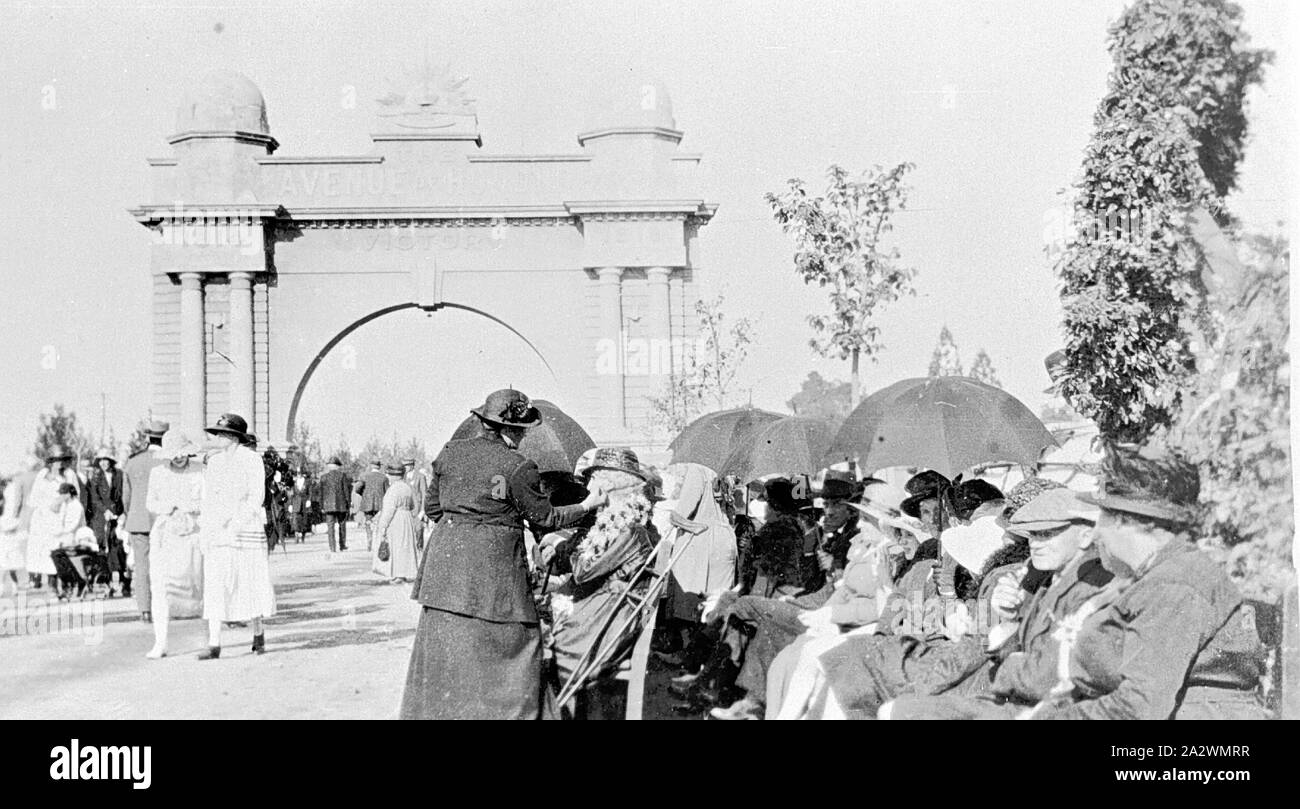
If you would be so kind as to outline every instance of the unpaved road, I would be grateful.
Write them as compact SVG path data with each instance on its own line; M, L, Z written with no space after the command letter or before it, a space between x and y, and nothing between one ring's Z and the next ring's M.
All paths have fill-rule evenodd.
M59 606L38 589L0 602L0 719L383 719L397 716L419 609L410 598L410 584L390 585L370 572L363 532L358 528L352 538L363 540L344 553L330 557L323 532L270 556L278 610L266 627L267 654L252 655L250 628L226 628L221 659L201 662L196 656L206 645L206 624L198 618L172 622L168 658L150 661L143 656L153 643L152 627L139 621L134 599L113 599ZM667 672L654 665L647 690L646 718L679 718L668 709Z

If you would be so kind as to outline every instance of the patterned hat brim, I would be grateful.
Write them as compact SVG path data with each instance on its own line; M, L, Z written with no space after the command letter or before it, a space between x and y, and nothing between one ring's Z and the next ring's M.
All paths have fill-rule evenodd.
M533 417L532 421L519 423L502 421L498 418L485 415L480 408L475 408L470 410L471 414L483 421L495 426L510 427L531 428L541 425L542 419L540 412L536 407L530 407L529 412Z
M594 465L586 468L582 474L585 478L590 476L594 471L601 470L606 470L624 472L638 477L646 481L650 479L647 473L640 469L617 466L603 465Z

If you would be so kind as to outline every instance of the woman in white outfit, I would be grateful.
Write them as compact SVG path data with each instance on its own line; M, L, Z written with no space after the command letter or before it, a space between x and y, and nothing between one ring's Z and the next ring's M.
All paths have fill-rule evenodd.
M405 472L403 465L391 464L384 469L390 483L382 502L381 513L378 519L378 534L381 542L376 543L371 570L395 583L413 581L418 574L419 556L416 545L416 533L418 529L414 512L414 495L412 487L402 479ZM380 559L380 548L387 550L387 559Z
M151 608L155 641L146 657L155 659L165 657L170 617L196 617L202 614L202 557L199 545L199 517L203 488L203 469L191 460L202 449L179 429L172 429L163 435L159 457L169 462L154 467L150 472L146 498L147 509L156 517L150 533L149 547Z
M209 648L198 657L204 660L220 657L221 631L224 622L251 621L254 635L252 652L262 654L265 646L262 620L274 614L275 600L270 575L263 503L265 484L264 462L257 453L242 444L249 436L245 419L235 414L223 414L215 426L206 428L220 448L207 459L200 510L200 541L204 559L204 617L209 623Z
M80 479L67 466L74 456L61 445L53 445L48 451L46 458L46 467L37 474L33 482L28 502L31 512L26 553L26 566L28 573L36 577L36 586L40 586L40 576L47 577L51 591L57 588L55 567L50 553L60 546L57 535L62 526L62 517L58 516L62 507L59 492L60 486L67 483L80 493Z

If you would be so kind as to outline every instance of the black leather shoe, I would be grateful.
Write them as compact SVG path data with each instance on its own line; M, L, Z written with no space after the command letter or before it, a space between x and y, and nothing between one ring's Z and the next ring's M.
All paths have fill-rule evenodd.
M251 649L254 654L265 654L265 645L264 634L257 634L259 635L254 635Z
M218 646L209 646L207 650L202 652L198 656L198 660L204 660L219 659L221 648Z

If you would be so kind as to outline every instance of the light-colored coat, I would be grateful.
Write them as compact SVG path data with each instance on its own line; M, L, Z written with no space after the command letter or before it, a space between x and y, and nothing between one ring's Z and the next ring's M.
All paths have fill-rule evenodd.
M263 534L265 522L263 503L265 491L265 474L262 460L257 453L245 447L236 445L229 449L218 452L208 458L203 480L203 491L200 512L200 527L204 545L232 545L239 534Z
M158 456L161 447L151 445L148 449L138 453L127 460L123 468L123 481L122 500L126 516L124 529L130 533L145 534L150 532L154 518L147 507L147 496L149 477L153 468L166 462Z
M714 496L716 473L703 465L683 464L682 486L674 509L670 516L672 554L677 560L673 567L671 596L673 617L689 620L698 620L696 607L705 595L728 589L735 584L736 562L736 540L734 532Z

